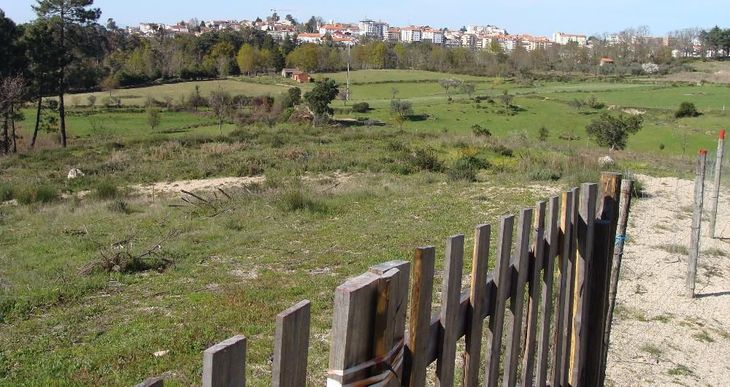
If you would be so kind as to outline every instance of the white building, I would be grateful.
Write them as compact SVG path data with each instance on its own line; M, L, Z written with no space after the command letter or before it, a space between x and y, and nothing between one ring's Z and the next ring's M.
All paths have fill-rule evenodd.
M471 49L475 49L476 47L477 39L476 34L470 33L466 33L461 36L461 46L467 48Z
M439 30L431 28L426 28L422 30L421 39L423 41L428 41L434 44L443 45L445 40L443 32Z
M321 35L318 33L301 33L297 35L297 41L301 43L307 43L320 44L322 40L321 39Z
M585 35L571 34L564 33L560 32L553 33L552 41L557 44L564 45L568 44L572 42L576 43L580 46L585 46L587 43L587 38Z
M409 43L420 42L422 39L422 32L420 28L413 26L408 26L410 27L405 27L401 29L401 41Z
M375 21L368 19L359 22L359 35L364 36L370 37L383 40L388 37L389 24L379 21Z
M469 25L467 28L467 33L478 34L488 35L492 36L501 35L507 35L507 31L504 29L496 26L490 25L482 26Z
M151 23L140 23L139 26L139 32L144 35L152 35L158 31L159 30L163 30L167 27L163 24Z

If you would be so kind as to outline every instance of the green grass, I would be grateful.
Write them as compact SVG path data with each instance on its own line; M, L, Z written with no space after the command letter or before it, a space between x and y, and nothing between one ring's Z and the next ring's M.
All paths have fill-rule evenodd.
M148 97L161 101L168 97L175 103L179 103L182 96L187 98L198 86L202 97L208 97L212 91L226 91L233 95L244 95L248 96L269 95L273 96L287 91L293 84L284 79L274 78L251 79L247 78L231 79L189 82L160 85L145 87L114 90L110 95L121 98L122 106L143 106ZM96 98L96 106L100 107L103 99L110 96L109 92L69 94L65 98L65 103L71 107L85 107L89 105L88 97L93 94Z
M0 385L36 384L133 385L149 376L167 374L172 384L189 385L199 383L202 350L236 333L249 336L248 376L253 385L267 385L276 314L304 298L313 301L309 382L316 385L327 366L328 342L324 339L330 330L333 290L348 277L364 272L371 265L398 258L409 258L417 245L441 245L447 236L464 232L470 250L473 227L546 198L542 186L565 188L599 178L598 158L608 153L586 138L584 127L598 112L576 112L566 101L595 95L602 102L647 110L645 129L630 139L627 151L611 153L621 170L666 174L691 173L696 146L713 147L715 129L727 120L718 103L730 96L729 87L672 87L667 84L584 82L518 84L510 80L416 71L353 71L353 102L368 102L373 109L366 113L341 114L337 118L366 116L389 123L382 127L313 127L279 123L272 127L225 124L221 134L209 112L163 112L160 128L148 129L143 109L102 110L71 106L67 122L71 147L60 149L53 134L42 133L37 151L25 151L35 116L29 107L20 126L22 154L0 158L0 199L17 199L22 204L0 208ZM213 205L193 206L172 195L154 199L134 194L134 185L165 181L264 174L266 183L228 191L231 198L204 194ZM141 103L149 95L159 99L189 94L197 83L204 95L220 87L238 95L276 94L293 85L275 76L167 85L115 91L126 107ZM390 125L389 105L393 87L414 105L415 115L401 130ZM477 94L495 99L478 103L454 89L451 104L437 80L454 77L476 83ZM690 90L703 116L679 121L670 116ZM505 113L497 98L505 89L515 96L516 114ZM648 322L645 311L618 306L616 316ZM70 181L65 178L70 168L80 168L86 175ZM491 137L473 135L475 124L492 132ZM133 257L151 251L149 261L128 260L124 252ZM551 133L544 143L537 139L542 125ZM151 355L160 350L171 351L161 358ZM342 82L345 74L337 73L328 75Z

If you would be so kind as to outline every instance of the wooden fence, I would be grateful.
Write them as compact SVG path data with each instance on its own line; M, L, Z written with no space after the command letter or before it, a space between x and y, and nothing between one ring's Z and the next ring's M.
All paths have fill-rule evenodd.
M488 225L476 226L469 288L462 289L464 254L464 235L451 236L446 243L439 310L432 310L436 253L434 247L417 248L413 262L395 261L374 266L366 273L348 280L336 289L327 386L422 386L433 383L438 385L495 386L500 382L505 386L602 386L608 338L604 333L609 325L609 284L616 236L621 179L619 174L603 174L600 184L585 184L520 212L518 217L504 216L499 220L495 251L490 246L492 228ZM272 386L305 386L309 341L310 303L304 301L277 316ZM202 385L207 386L245 386L245 337L237 336L205 350ZM463 337L465 345L461 359L457 359L457 341ZM143 382L140 386L162 386L162 380L155 378ZM434 363L435 375L427 376L429 365ZM491 262L495 270L487 272Z

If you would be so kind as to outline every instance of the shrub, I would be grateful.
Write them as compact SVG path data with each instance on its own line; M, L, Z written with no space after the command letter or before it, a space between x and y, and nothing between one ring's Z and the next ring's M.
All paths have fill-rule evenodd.
M46 185L34 185L25 187L17 191L13 191L13 195L21 204L44 203L50 203L59 200L60 195L54 186Z
M369 111L370 109L369 103L365 102L360 102L352 105L352 111L358 113L365 113Z
M484 169L491 167L491 164L486 160L481 159L475 156L471 155L469 156L464 156L458 159L454 164L452 168L447 171L448 179L454 180L475 181L477 170Z
M328 206L323 202L312 197L300 189L293 189L285 191L279 198L278 201L280 208L288 212L293 212L306 210L311 212L323 214L329 212Z
M495 153L502 156L507 157L513 157L513 150L501 144L497 144L489 147L490 150Z
M97 183L94 189L94 196L99 199L106 200L113 199L117 198L120 194L118 187L110 181L101 181Z
M593 120L586 128L587 134L594 139L597 144L602 147L607 147L611 149L623 150L626 147L629 134L635 134L641 129L643 122L643 117L637 115L633 116L627 116L621 115L617 116L613 116L607 113L603 113L599 118Z
M538 136L539 140L544 142L545 141L548 139L549 135L549 131L545 126L541 126L540 130L539 128Z
M12 186L8 184L4 183L0 184L0 202L1 202L7 201L13 199L13 195Z
M479 124L476 124L471 127L473 134L477 136L491 137L492 135L490 130L486 128L481 127Z
M557 181L562 177L562 173L559 171L552 170L548 168L540 168L533 170L529 173L529 177L531 180L542 181Z
M107 205L107 209L112 212L122 213L125 214L129 214L132 212L127 202L123 200L115 200Z
M681 103L678 109L675 113L675 117L677 118L692 117L696 117L700 115L695 106L694 103L684 101L686 102Z
M412 153L409 161L411 165L421 170L436 172L439 172L443 170L443 165L440 161L435 154L435 151L431 148L426 148L422 149L418 149Z

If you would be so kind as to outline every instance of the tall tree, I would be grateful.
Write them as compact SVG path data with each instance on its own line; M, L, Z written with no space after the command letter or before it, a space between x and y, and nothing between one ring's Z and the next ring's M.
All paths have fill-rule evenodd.
M96 22L102 14L98 8L90 8L93 4L93 0L36 0L37 4L33 8L39 19L47 20L53 28L57 40L58 48L61 54L58 71L58 85L57 89L59 100L59 112L61 139L63 147L67 147L67 139L65 117L64 96L67 90L67 67L78 60L73 50L80 45L81 41L80 29Z
M15 141L15 127L14 123L16 118L15 110L16 106L20 103L25 93L25 82L22 76L25 64L21 39L21 31L11 19L7 18L2 10L0 10L0 59L0 103L0 110L3 120L3 139L2 141L4 153L8 154L12 143L14 152L16 150ZM9 135L9 126L13 127L12 137Z

